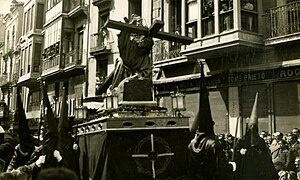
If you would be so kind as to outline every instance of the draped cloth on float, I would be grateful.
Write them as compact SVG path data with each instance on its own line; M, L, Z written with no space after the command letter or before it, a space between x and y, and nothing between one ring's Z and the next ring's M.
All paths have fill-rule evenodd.
M154 43L151 37L142 35L134 38L132 38L131 33L126 31L122 31L118 36L118 45L121 59L117 59L112 84L112 89L118 86L119 83L124 79L136 73L140 74L143 77L150 77L151 73L151 68L152 64L149 55L150 52Z
M187 163L188 159L187 152L187 147L189 139L189 133L188 129L177 129L175 130L153 130L115 131L104 131L89 135L79 136L79 145L81 149L80 158L80 175L82 179L112 180L127 180L134 179L139 180L148 179L152 179L153 174L151 167L151 163L149 159L145 157L134 157L133 154L148 154L151 149L151 144L150 135L153 134L154 140L154 149L159 154L169 152L175 154L168 156L158 157L155 163L155 168L156 178L161 179L165 179L170 178L174 179L187 176Z

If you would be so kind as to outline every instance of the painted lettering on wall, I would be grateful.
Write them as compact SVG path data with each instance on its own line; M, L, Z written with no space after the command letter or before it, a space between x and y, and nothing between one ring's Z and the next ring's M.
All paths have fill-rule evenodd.
M264 72L256 72L252 73L245 73L233 74L229 74L228 77L227 83L239 83L252 81L265 80L266 78L266 73Z
M279 77L280 78L292 77L296 76L300 76L300 68L296 68L294 69L284 69L280 70Z

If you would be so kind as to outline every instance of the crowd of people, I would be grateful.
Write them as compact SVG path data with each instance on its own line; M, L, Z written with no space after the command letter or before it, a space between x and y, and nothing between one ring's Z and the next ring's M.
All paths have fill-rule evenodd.
M264 130L260 134L260 138L263 139L268 150L268 152L280 180L300 180L300 132L299 128L294 128L291 132L285 135L281 132L277 132L270 134ZM241 155L243 150L239 146L239 140L230 134L218 134L217 136L220 143L223 151L228 162L235 161L237 160L234 157L234 151L238 151L240 152L235 152L237 156ZM234 144L236 140L236 147Z
M32 143L24 143L20 142L19 136L16 132L12 130L6 131L0 126L0 167L1 171L0 176L0 180L55 180L77 180L78 176L75 171L68 168L63 167L63 159L61 154L59 150L54 150L52 154L46 154L44 150L42 141L39 143L37 139L33 139Z

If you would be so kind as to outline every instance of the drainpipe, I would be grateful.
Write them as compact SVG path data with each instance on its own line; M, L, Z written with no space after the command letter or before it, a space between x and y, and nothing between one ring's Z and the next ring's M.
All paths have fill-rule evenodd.
M88 84L89 84L88 82L89 78L88 80L89 70L88 72L89 68L89 54L90 34L90 10L91 0L89 0L88 8L87 13L87 44L86 63L85 78L84 76L85 84L85 96L83 97L88 97Z

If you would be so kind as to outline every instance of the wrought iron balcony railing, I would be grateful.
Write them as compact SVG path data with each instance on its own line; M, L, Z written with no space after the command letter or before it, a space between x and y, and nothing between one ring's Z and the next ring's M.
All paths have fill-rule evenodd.
M81 64L84 56L86 53L87 52L83 49L75 49L65 54L64 59L64 63L66 68L67 67L73 65Z
M41 70L46 70L60 65L60 55L54 55L56 56L49 57L43 60L43 64L42 68L44 68Z
M28 110L29 112L34 111L39 111L40 109L40 102L32 102L28 104Z
M70 3L69 6L70 7L69 11L71 11L76 8L82 6L87 6L87 3L86 5L85 0L70 0L69 3Z
M180 43L169 42L164 40L159 40L154 43L153 50L153 60L154 62L159 61L170 59L178 57L182 56L181 55L180 50L181 52L181 47Z
M113 41L113 40L110 35L112 34L110 32L106 30L102 30L101 32L97 33L91 35L91 51L106 50L110 50L111 48L111 44Z
M270 9L270 10L265 16L267 28L266 30L268 38L272 38L276 37L283 36L295 33L300 32L300 1L296 2L294 2L281 6Z

